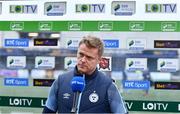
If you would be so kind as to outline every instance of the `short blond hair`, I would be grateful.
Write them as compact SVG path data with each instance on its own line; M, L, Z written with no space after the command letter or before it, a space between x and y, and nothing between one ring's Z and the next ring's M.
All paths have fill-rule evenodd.
M103 41L99 38L94 36L84 36L82 40L80 41L79 46L82 44L84 44L89 48L97 48L98 50L98 55L101 56L103 55L104 49L104 45Z

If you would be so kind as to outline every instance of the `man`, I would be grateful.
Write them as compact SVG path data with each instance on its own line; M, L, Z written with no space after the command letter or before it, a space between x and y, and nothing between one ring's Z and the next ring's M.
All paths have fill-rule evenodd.
M100 61L103 54L104 48L103 42L98 38L91 36L87 36L82 39L79 44L77 55L77 64L74 70L68 72L58 77L52 85L46 104L44 108L43 113L56 113L54 112L63 113L70 113L72 108L73 102L73 92L70 84L73 77L74 76L81 75L85 75L85 81L86 83L84 91L82 93L81 101L79 109L79 113L111 113L126 114L127 112L124 102L118 90L112 80L109 76L106 76L96 68L97 65Z

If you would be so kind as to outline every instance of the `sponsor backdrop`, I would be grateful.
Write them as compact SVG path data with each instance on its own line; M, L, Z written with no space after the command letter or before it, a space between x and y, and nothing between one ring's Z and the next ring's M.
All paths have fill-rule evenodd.
M143 20L170 20L175 21L179 19L180 18L180 14L178 9L180 2L179 0L173 0L167 1L159 0L123 0L119 1L115 0L116 1L110 0L100 0L102 1L93 0L89 1L85 0L74 0L76 1L68 0L52 0L54 1L46 0L5 0L0 0L1 15L0 19L5 20L27 20L32 21L32 19L35 20L63 20L82 20L80 19L89 20ZM18 14L18 19L17 17Z
M49 89L54 80L61 74L74 67L77 63L76 54L79 41L86 35L93 35L101 38L104 43L105 51L103 58L97 66L97 68L112 78L115 82L126 103L127 108L130 114L152 114L156 113L161 114L180 113L180 97L178 97L180 88L180 15L179 10L180 0L165 1L161 0L140 0L128 1L123 0L119 1L107 0L103 0L99 1L95 0L90 1L84 0L42 0L18 0L20 1L12 0L6 1L0 0L0 113L14 114L17 113L31 113L29 114L41 113L42 109L45 104Z

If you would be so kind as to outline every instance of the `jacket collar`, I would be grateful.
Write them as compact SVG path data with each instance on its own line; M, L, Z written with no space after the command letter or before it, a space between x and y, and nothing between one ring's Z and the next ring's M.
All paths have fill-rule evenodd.
M89 80L93 79L97 76L98 72L98 71L97 67L94 72L90 75L85 75L85 80ZM81 74L78 72L77 65L74 69L74 76L83 76L83 74Z

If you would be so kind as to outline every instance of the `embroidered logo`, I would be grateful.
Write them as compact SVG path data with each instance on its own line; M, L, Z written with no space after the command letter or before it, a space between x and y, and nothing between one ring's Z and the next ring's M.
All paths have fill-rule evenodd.
M93 94L92 92L89 97L90 102L95 103L99 100L99 97L97 93L96 92L95 90Z
M70 95L69 93L64 93L63 96L64 99L69 99Z

